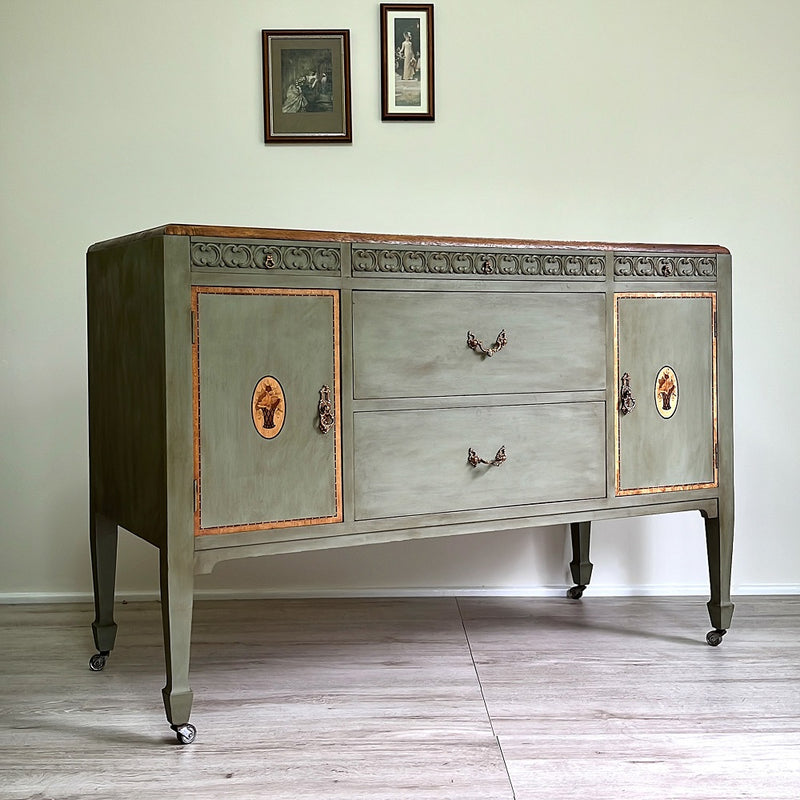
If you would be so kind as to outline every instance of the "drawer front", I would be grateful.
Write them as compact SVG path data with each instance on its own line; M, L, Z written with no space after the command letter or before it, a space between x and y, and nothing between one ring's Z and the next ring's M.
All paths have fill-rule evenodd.
M599 293L405 292L389 291L357 291L353 293L354 356L354 393L355 399L450 396L604 389L605 385L605 346L604 295ZM498 345L500 331L505 331L506 344L491 356L481 353ZM474 350L468 346L468 332L481 344Z
M367 411L354 414L355 466L355 515L357 519L401 516L605 497L605 402L582 402L496 407L480 407L395 411ZM490 462L504 445L506 460L498 466L483 464L473 467L467 462L470 448L480 457Z

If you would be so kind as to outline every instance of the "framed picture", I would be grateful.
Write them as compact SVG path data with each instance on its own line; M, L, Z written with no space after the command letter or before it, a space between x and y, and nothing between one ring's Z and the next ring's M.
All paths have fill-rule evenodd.
M352 142L351 119L350 53L349 30L301 31L297 30L262 30L265 127L265 143Z
M433 4L397 4L381 3L380 8L382 107L382 120L434 120L434 57Z

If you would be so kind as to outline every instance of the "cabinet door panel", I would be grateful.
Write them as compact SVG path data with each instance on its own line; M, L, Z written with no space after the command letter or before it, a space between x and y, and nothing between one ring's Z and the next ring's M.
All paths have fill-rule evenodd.
M617 359L616 434L617 448L616 471L616 494L621 495L716 486L716 346L714 330L716 294L704 293L619 294L615 296L615 332ZM626 413L620 410L621 385L625 375L636 404Z
M355 414L355 512L358 519L456 511L605 496L605 402L582 402L534 405L361 412ZM504 445L507 459L499 466L480 464L474 468L468 462L468 452L472 447L478 456L490 462Z
M196 330L195 358L196 448L196 474L199 500L196 518L197 533L215 533L336 521L341 519L339 395L338 384L338 294L332 291L245 289L201 287L195 290ZM327 385L336 422L326 434L320 430L320 390Z
M399 397L450 396L603 389L605 385L605 298L601 293L389 292L357 291L353 293L354 352L354 396L358 399ZM508 343L490 358L467 347L468 331L488 350L503 329Z

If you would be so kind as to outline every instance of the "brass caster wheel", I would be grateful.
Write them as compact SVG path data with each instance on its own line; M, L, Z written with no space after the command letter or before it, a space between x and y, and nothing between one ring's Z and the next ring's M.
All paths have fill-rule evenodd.
M89 661L89 667L91 671L102 671L106 664L109 653L108 651L101 651L92 656Z
M179 743L185 745L190 744L195 740L196 734L196 727L189 723L181 725L175 725L171 726L175 732Z
M583 594L586 587L585 585L577 585L572 587L567 591L566 596L567 598L576 600L581 598Z
M706 641L709 646L715 647L719 645L722 641L723 636L725 635L727 631L723 629L715 629L708 632L706 636Z

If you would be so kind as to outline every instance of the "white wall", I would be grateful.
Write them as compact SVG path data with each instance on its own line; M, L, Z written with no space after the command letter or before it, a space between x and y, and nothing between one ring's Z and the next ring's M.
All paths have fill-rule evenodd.
M87 457L84 252L91 242L168 222L177 222L503 237L717 243L730 247L734 260L737 534L733 572L736 592L799 590L800 540L793 524L798 460L797 407L800 391L797 259L800 248L800 4L793 0L436 0L436 123L381 123L379 106L378 3L373 0L0 0L0 449L0 595L84 596L91 589L87 540ZM371 547L227 563L197 581L199 590L304 592L451 587L520 591L567 585L566 533L561 527L540 530ZM352 32L353 146L265 146L262 142L260 35L261 28L350 28ZM597 591L691 592L706 583L704 542L699 514L597 524L593 550ZM156 587L156 553L148 544L123 536L119 587L123 597L151 591Z

